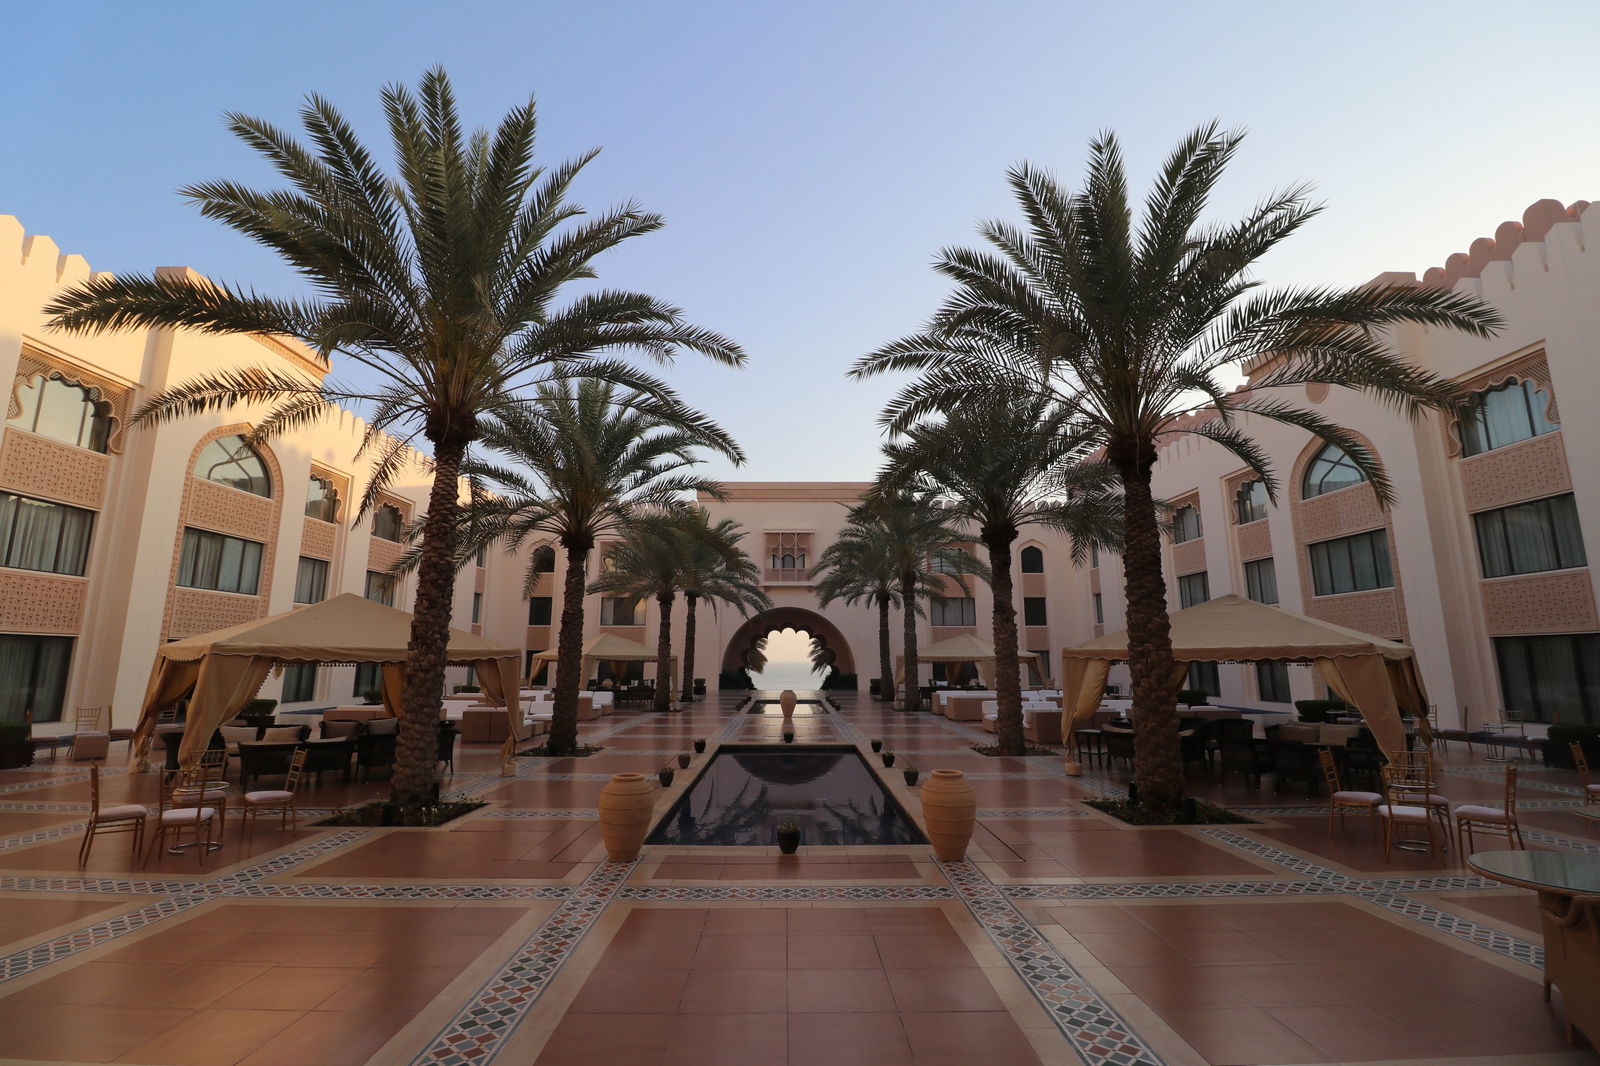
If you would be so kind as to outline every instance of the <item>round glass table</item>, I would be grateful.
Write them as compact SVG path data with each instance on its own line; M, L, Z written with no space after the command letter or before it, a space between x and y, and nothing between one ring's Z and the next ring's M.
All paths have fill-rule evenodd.
M1507 850L1475 853L1468 860L1468 866L1485 877L1546 894L1567 898L1578 895L1600 894L1600 856L1568 852Z

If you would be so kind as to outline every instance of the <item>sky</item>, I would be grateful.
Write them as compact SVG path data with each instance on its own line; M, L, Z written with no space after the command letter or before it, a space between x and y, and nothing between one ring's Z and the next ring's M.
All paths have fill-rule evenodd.
M868 480L878 465L878 416L896 380L848 381L843 374L859 355L917 328L946 289L929 265L941 246L973 243L979 219L1015 216L1003 182L1007 167L1025 159L1075 180L1095 132L1113 128L1123 140L1135 191L1184 133L1210 119L1251 131L1213 207L1226 219L1288 182L1311 180L1328 211L1261 264L1268 284L1356 284L1386 270L1424 271L1541 198L1600 199L1600 147L1593 102L1600 97L1600 33L1590 3L1090 3L1068 2L552 3L272 2L199 5L153 2L7 5L8 76L0 86L0 209L102 270L131 272L178 264L275 294L297 294L300 282L265 251L195 213L175 192L182 184L218 177L271 187L274 176L223 129L221 112L237 109L290 127L305 93L328 96L376 148L384 146L377 91L440 63L451 73L468 122L486 126L531 95L539 101L541 158L552 164L596 145L604 150L575 184L575 199L596 208L632 199L667 217L666 229L628 243L598 263L604 284L645 290L682 307L691 321L736 338L751 360L738 372L689 356L665 373L686 399L727 426L750 457L741 469L716 460L706 470L728 480Z

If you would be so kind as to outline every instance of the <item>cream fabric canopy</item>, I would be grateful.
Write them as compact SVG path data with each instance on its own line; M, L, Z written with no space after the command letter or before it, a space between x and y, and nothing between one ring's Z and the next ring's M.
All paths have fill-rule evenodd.
M630 661L653 662L657 661L657 651L639 642L613 634L601 633L583 645L581 672L584 677L589 677L594 664L603 661ZM553 648L535 654L532 659L554 663L559 657L559 649ZM669 668L669 677L676 677L677 656L671 656Z
M397 713L413 615L352 594L343 594L310 606L162 645L157 653L132 748L142 763L160 711L192 689L179 761L187 767L207 745L216 727L238 713L257 691L274 664L299 663L382 664L382 699L392 715ZM472 665L490 701L506 706L513 721L517 721L519 650L452 628L446 655L447 663Z
M1410 646L1292 613L1231 594L1170 614L1171 642L1179 676L1194 662L1217 661L1305 662L1313 664L1325 682L1347 702L1359 709L1383 751L1404 750L1405 736L1398 709L1420 714L1427 709L1426 697ZM1062 683L1065 706L1073 708L1074 723L1089 719L1100 702L1110 664L1128 659L1127 634L1123 630L1062 651Z
M918 648L918 663L935 662L974 662L982 681L986 687L993 688L995 681L996 652L992 643L969 634L962 634ZM905 674L904 655L896 657L895 675L897 684L904 681ZM1041 674L1044 675L1044 664L1034 652L1020 652L1019 660L1035 660Z

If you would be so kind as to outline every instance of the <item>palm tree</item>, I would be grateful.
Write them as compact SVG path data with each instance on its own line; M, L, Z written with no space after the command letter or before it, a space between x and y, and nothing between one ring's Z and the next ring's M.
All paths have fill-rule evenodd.
M636 514L673 507L689 491L723 498L719 485L690 471L703 447L742 463L744 454L720 427L675 401L619 391L602 382L587 378L575 386L564 380L543 385L527 407L506 409L484 430L482 446L502 454L504 461L472 460L463 466L474 486L467 518L465 556L481 544L498 543L508 550L552 534L566 553L553 714L547 749L550 754L572 754L577 745L577 704L581 681L585 580L589 555L600 537L619 533ZM548 560L535 551L527 578L530 589Z
M890 613L891 607L904 607L899 592L899 574L895 571L885 529L879 522L851 521L821 554L809 575L816 580L815 593L821 607L837 599L849 605L871 602L878 611L879 699L892 700L894 691L892 667Z
M624 527L621 540L611 552L598 577L588 585L588 592L634 599L654 598L659 614L656 672L653 709L658 712L671 711L671 612L678 590L683 586L691 552L687 539L677 527L678 516L663 513L658 515L636 514Z
M735 343L685 322L679 310L647 294L599 289L558 303L564 284L596 277L595 257L626 240L659 229L664 220L630 203L572 227L564 225L582 213L566 196L593 151L548 171L535 164L536 117L533 100L508 112L494 131L464 132L449 78L438 67L424 74L416 93L394 84L381 92L396 168L387 174L331 102L310 95L300 113L309 146L257 118L230 112L227 127L280 173L290 188L262 192L227 181L204 182L181 190L203 213L275 252L307 282L315 295L281 300L199 277L100 274L55 298L45 309L54 328L77 332L140 328L294 336L329 360L335 353L361 367L370 385L358 388L257 367L220 371L187 381L148 400L134 421L152 423L255 403L270 406L254 431L259 440L310 423L345 403L365 403L375 461L361 511L368 509L419 440L431 450L432 485L422 530L414 619L409 640L393 798L401 807L418 808L433 792L437 710L443 687L457 541L459 471L484 417L509 408L526 388L557 373L594 375L645 393L669 394L663 384L607 354L636 350L660 361L685 348L733 365L744 360Z
M950 524L957 516L945 509L932 493L877 485L851 514L851 525L863 526L875 523L882 528L873 535L881 538L903 607L903 653L906 675L902 708L907 711L918 711L920 700L916 623L918 597L925 594L937 599L947 588L943 578L948 576L964 587L967 574L989 579L988 568L964 549L971 537Z
M1040 524L1068 535L1074 563L1086 563L1090 547L1120 548L1120 499L1106 490L1110 472L1104 463L1088 461L1088 444L1075 433L1070 410L1028 391L982 393L949 413L944 421L918 423L885 449L889 464L879 480L887 484L916 486L942 494L959 516L976 526L987 551L993 600L993 635L996 655L997 747L1008 756L1024 754L1018 635L1012 576L1012 547L1023 526Z
M1083 189L1075 194L1031 164L1012 168L1008 180L1026 219L1025 228L994 220L980 228L989 250L945 249L935 266L957 286L924 329L862 358L851 373L923 372L885 412L886 424L901 429L983 391L1024 386L1052 398L1070 412L1076 431L1101 446L1124 491L1124 573L1137 746L1136 776L1142 801L1162 812L1176 811L1183 792L1174 698L1176 691L1152 475L1162 444L1180 433L1196 434L1228 450L1261 476L1273 500L1277 489L1268 458L1247 429L1251 419L1287 423L1344 449L1387 506L1393 493L1377 459L1354 434L1295 402L1289 389L1320 382L1366 393L1412 418L1459 403L1456 384L1411 365L1390 339L1389 328L1412 323L1491 336L1501 325L1497 313L1468 295L1416 285L1260 290L1250 271L1257 260L1320 212L1303 185L1277 191L1232 224L1200 224L1215 187L1243 137L1212 124L1194 131L1167 157L1136 224L1118 141L1109 132L1094 139ZM1223 374L1241 363L1254 373L1244 387L1226 392ZM1208 403L1203 417L1185 419L1198 393Z
M702 599L711 606L714 614L719 603L732 604L742 615L770 608L772 602L760 585L760 568L738 544L747 535L737 522L725 518L711 525L708 512L703 507L693 507L684 516L690 551L683 576L683 589L686 605L681 699L685 702L693 702L693 673L696 648L697 608Z

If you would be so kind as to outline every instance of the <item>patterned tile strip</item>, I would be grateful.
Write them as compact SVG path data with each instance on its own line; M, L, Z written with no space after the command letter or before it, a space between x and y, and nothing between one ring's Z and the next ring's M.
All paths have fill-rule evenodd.
M0 985L61 960L205 903L206 897L190 894L165 896L137 909L85 927L30 948L26 948L0 959Z
M827 886L741 886L732 884L715 886L629 886L619 890L616 899L630 902L715 901L794 901L798 902L857 901L942 900L955 898L955 893L944 885L863 885L859 884Z

